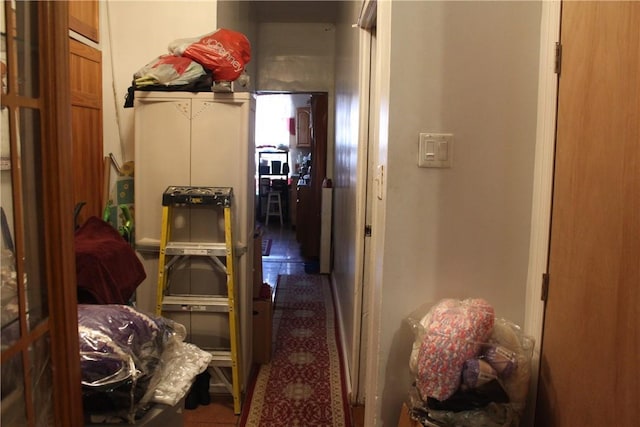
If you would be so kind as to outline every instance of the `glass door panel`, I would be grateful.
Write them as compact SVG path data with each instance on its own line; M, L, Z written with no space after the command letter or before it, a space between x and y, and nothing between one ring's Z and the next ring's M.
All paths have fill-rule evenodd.
M28 108L22 108L18 110L19 124L19 142L21 178L22 186L23 236L25 268L24 281L26 301L25 300L29 328L32 329L48 316L47 291L47 284L45 278L45 263L44 246L41 244L44 238L44 215L46 211L42 205L42 171L40 110Z
M6 19L4 11L4 7L2 7L0 19L0 64L1 88L1 94L3 95L7 94L7 78L8 74L7 59L7 28Z
M40 96L39 54L40 54L39 37L38 7L37 2L27 1L20 1L16 2L11 2L15 18L15 38L17 57L17 72L18 94L25 97L36 98Z
M0 163L0 256L1 378L1 425L14 426L55 426L53 414L53 377L48 295L45 221L46 210L43 204L43 141L40 57L41 51L39 25L39 2L19 1L2 2L0 54L2 78Z
M0 338L3 350L15 343L20 336L18 293L18 281L16 267L13 221L13 186L11 158L10 108L3 103L0 112L0 130L2 137L0 144L0 244L0 315L2 331ZM7 70L7 47L4 21L3 20L2 33L2 42L0 56L2 63L2 91L6 94ZM4 12L4 2L1 8Z
M2 385L1 389L2 399L2 403L0 407L1 416L0 417L0 425L20 427L27 426L26 404L24 394L24 378L22 354L18 353L7 361L2 363Z
M47 334L36 341L30 349L30 359L33 364L31 379L32 383L32 391L33 407L38 409L35 412L35 426L51 426L55 425L53 411L53 401L51 391L53 387L50 336Z

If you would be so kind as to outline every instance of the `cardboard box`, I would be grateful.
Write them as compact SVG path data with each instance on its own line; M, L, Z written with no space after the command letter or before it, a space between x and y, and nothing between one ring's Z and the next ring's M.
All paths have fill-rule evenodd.
M273 305L271 299L253 299L253 335L252 339L253 347L253 362L261 364L267 363L271 360L272 346L272 317Z
M403 403L398 423L398 427L421 427L421 424L417 421L412 420L409 414L409 410L406 404L407 403Z

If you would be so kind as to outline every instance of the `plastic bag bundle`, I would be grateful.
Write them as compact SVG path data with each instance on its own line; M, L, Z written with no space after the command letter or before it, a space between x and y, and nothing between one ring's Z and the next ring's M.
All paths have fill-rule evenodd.
M206 370L212 358L212 353L202 350L193 344L177 341L170 344L165 351L162 357L162 367L158 372L159 380L158 384L153 393L152 401L154 402L174 406L189 390L195 377Z
M187 334L184 326L162 317L151 317L129 306L121 305L87 305L79 304L78 309L78 323L80 358L84 409L86 414L114 414L132 423L148 401L159 379L155 374L161 363L162 354L169 343L176 340L182 341Z
M202 65L186 57L177 56L166 54L158 57L148 63L134 74L134 82L137 88L141 88L146 86L157 85L174 86L187 84L196 80L206 74Z
M250 42L244 34L228 29L222 28L200 37L175 40L169 44L169 51L174 55L187 57L199 63L207 69L212 71L214 81L234 81L241 75L246 65L251 60L251 49Z
M478 353L480 346L490 335L495 317L493 309L487 302L481 299L472 299L461 301L446 299L433 308L427 328L418 353L418 374L416 378L416 385L424 399L428 396L441 400L451 397L460 385L460 375L465 361Z
M445 299L435 304L425 305L406 319L414 331L415 339L409 363L415 382L410 391L410 415L424 425L467 427L517 427L525 407L530 377L530 366L534 340L523 334L519 327L510 321L495 317L493 308L484 299L471 299L461 300Z
M470 359L465 362L462 372L462 387L468 389L472 389L485 384L496 379L497 379L497 372L489 363L481 359L477 359Z

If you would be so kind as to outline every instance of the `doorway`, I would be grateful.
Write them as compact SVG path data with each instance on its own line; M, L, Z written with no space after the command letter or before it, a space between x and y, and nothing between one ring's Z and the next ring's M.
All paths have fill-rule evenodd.
M260 225L276 224L293 233L300 249L301 256L309 263L317 262L320 250L321 192L326 175L328 98L327 92L260 92L257 94L255 135L256 153L256 220Z

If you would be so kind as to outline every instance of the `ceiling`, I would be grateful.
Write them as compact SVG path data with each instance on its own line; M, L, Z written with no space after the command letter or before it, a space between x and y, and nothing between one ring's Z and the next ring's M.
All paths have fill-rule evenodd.
M305 23L309 22L328 23L335 23L337 15L337 6L341 1L323 1L307 0L285 1L254 0L252 3L257 23L271 22L292 23Z

